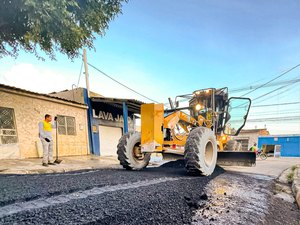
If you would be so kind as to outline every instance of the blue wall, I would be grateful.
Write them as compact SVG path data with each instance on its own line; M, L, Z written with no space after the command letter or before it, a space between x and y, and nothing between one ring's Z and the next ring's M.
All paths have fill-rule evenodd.
M87 112L88 114L88 131L89 141L90 153L94 154L95 155L100 155L101 150L100 148L99 131L98 127L100 124L99 119L93 117L93 108L94 110L99 112L100 108L99 109L99 104L101 105L101 109L112 113L113 116L117 115L123 115L123 118L125 118L123 122L123 128L127 134L128 130L128 125L127 116L133 117L133 112L128 112L128 108L125 102L123 104L123 108L119 108L103 103L104 104L97 103L96 105L92 103L91 99L89 97L88 99L87 89L84 88L84 101L88 106ZM96 130L93 130L93 126L96 126ZM95 106L98 105L97 107Z
M281 145L281 156L292 157L300 157L300 136L277 136L279 137L274 136L270 137L266 136L263 136L258 138L258 147L261 148L263 144L264 145Z
M95 134L92 130L92 124L93 114L92 110L91 103L90 99L88 98L87 89L84 88L84 92L83 90L84 96L84 101L88 106L87 112L88 114L88 133L89 141L90 153L97 155L100 155L100 151L95 142L96 140L97 142L97 138Z

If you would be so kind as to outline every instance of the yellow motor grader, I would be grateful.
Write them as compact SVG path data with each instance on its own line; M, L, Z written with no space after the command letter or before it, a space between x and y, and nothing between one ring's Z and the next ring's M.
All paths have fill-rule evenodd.
M141 105L141 132L130 132L122 136L117 147L117 152L120 163L124 168L131 170L139 170L144 168L149 164L151 153L161 153L165 156L170 154L184 157L187 172L193 174L208 175L212 174L217 163L223 165L236 165L251 166L255 164L255 154L250 152L245 152L231 151L234 149L228 149L228 144L227 137L238 135L245 124L251 103L249 98L228 98L228 88L222 88L218 89L212 88L194 91L192 94L180 95L175 98L175 103L169 98L170 107L165 109L163 104L145 104Z

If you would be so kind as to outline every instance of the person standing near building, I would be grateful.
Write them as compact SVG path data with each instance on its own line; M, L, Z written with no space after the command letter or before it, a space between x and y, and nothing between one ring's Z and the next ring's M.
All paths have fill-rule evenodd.
M38 124L39 128L39 137L42 143L43 149L43 158L42 165L45 166L51 165L55 165L55 163L53 163L53 146L52 129L56 127L54 123L51 123L52 119L51 115L47 114L45 115L45 119ZM53 120L56 120L56 116L55 119Z
M255 142L254 145L248 150L254 152L255 152L256 155L258 152L257 144Z

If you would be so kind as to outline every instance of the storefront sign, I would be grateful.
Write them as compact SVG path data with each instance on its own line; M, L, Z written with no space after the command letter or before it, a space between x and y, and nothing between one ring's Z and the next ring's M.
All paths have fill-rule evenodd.
M99 111L99 114L96 115L96 113L94 109L93 110L93 116L94 118L98 118L102 120L104 120L116 122L122 122L122 124L124 120L123 115L118 115L120 114L113 115L111 112ZM131 123L132 121L132 120L129 116L128 118L128 123Z

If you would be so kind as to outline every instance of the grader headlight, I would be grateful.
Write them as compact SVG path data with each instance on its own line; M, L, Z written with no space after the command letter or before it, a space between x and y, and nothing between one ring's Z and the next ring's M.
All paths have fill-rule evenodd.
M201 104L197 104L195 107L196 110L199 111L202 109L202 105Z

